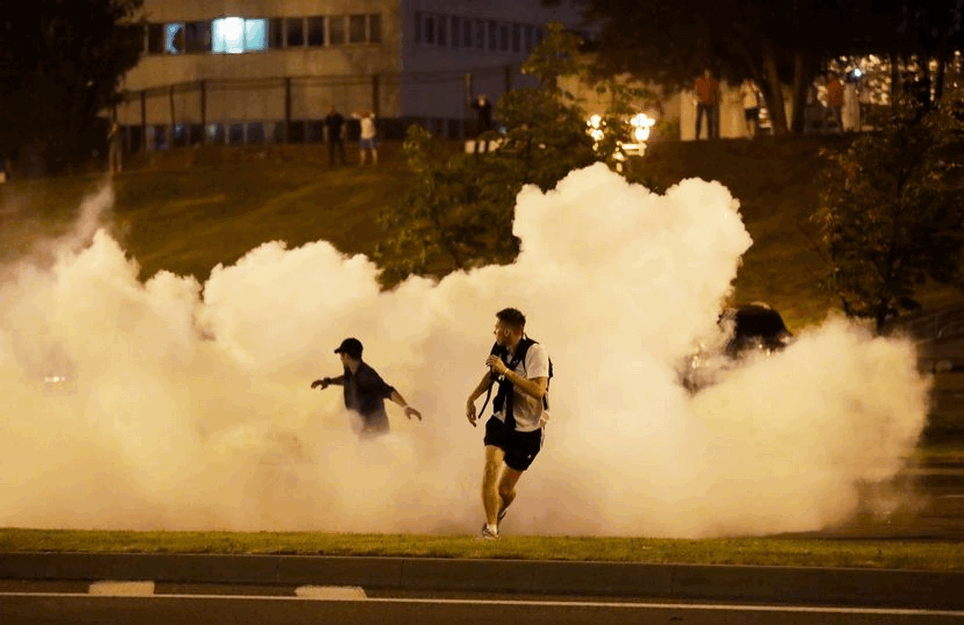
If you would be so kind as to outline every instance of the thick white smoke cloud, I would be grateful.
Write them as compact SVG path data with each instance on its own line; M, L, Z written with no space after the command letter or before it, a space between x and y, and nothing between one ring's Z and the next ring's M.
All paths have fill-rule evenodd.
M515 264L450 275L438 283L413 278L391 292L379 292L376 267L363 256L345 257L324 241L289 250L281 243L266 243L229 267L216 267L206 283L164 272L139 283L136 264L104 230L81 248L61 241L55 263L23 262L5 269L0 295L0 519L2 526L190 529L201 528L472 533L480 523L481 431L464 419L464 400L483 374L496 310L513 305L527 313L529 334L546 345L556 368L546 446L523 480L504 530L510 533L616 534L690 537L814 529L846 519L855 509L859 484L884 480L895 474L925 422L928 383L916 373L914 348L905 341L875 338L841 319L804 332L785 352L736 368L719 384L691 397L679 384L676 367L699 340L715 333L717 316L750 241L733 198L721 184L688 179L661 196L633 186L599 165L572 173L550 194L527 188L519 197L514 228L524 247ZM341 372L334 348L347 335L365 343L365 359L425 415L424 423L408 422L391 403L392 434L359 442L343 409L340 388L310 391L310 380ZM103 210L111 203L108 192L92 202ZM66 383L43 382L51 375L67 375Z

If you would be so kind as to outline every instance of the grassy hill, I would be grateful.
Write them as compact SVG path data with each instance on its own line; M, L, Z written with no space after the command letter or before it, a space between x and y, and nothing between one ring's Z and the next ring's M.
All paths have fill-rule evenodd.
M376 167L327 168L324 146L301 146L185 149L136 158L129 169L115 178L116 201L111 218L111 228L141 265L145 277L162 268L204 279L217 263L232 263L254 246L278 238L293 246L326 238L343 252L371 254L384 234L376 221L378 211L391 205L408 176L398 143L387 143L380 148L381 163ZM842 145L842 137L801 137L753 142L738 140L692 143L670 142L653 144L641 164L644 176L658 188L666 188L682 179L694 176L722 181L740 201L745 223L754 241L738 277L734 297L737 302L765 300L782 312L792 330L822 319L835 302L817 287L823 265L813 245L813 232L808 219L817 202L817 178L823 163L818 154L820 147ZM78 210L81 198L104 182L102 175L88 174L41 180L13 181L0 186L0 262L28 251L38 238L66 232ZM960 294L944 288L927 288L924 299L928 308L964 301Z

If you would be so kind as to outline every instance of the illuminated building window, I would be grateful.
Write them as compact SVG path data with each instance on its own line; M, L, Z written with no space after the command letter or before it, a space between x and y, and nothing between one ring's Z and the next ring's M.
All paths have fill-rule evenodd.
M169 23L165 25L165 52L175 54L184 52L184 23Z
M246 19L238 17L225 17L213 21L211 29L212 51L216 53L226 53L233 54L266 49L268 40L268 20L262 19Z

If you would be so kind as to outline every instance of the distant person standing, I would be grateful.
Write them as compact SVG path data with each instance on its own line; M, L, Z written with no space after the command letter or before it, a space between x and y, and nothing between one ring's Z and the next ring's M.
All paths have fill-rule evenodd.
M336 160L340 159L341 164L345 166L345 149L343 133L343 129L345 122L344 117L339 113L334 105L332 105L329 112L324 119L324 123L327 131L328 151L328 162L329 166L334 166Z
M546 348L524 335L525 317L518 309L506 308L496 314L495 343L485 364L489 369L469 396L466 406L466 418L475 427L478 419L474 402L498 383L498 392L493 403L494 413L485 424L485 461L481 493L485 516L480 538L492 540L499 538L499 525L516 496L515 487L522 474L531 464L541 449L544 438L544 427L548 419L548 392L552 369Z
M713 76L710 69L704 69L703 73L694 82L694 89L696 97L697 109L695 128L695 139L699 140L700 136L702 119L705 114L707 121L707 138L712 139L718 138L719 134L718 127L719 103L720 98L719 83Z
M327 377L313 381L310 387L324 389L331 385L343 386L345 408L360 415L362 422L360 436L365 437L389 433L389 423L385 408L384 400L389 399L403 408L407 419L415 417L421 422L422 416L418 410L410 406L394 387L387 384L374 369L362 360L363 345L357 338L346 338L334 352L340 355L344 370L342 375L334 378Z
M759 91L752 78L747 77L742 82L740 86L739 93L741 99L744 112L744 117L748 135L751 139L756 137L759 127L760 99Z
M376 143L376 135L375 114L370 111L365 111L360 113L354 113L353 118L358 119L360 124L359 155L360 161L360 165L365 165L367 158L367 154L371 154L372 165L377 165L378 157Z
M122 139L122 129L116 120L111 122L107 140L108 144L108 171L112 174L122 172L122 154L123 150Z
M826 84L827 92L827 102L828 110L831 119L835 122L838 132L843 132L843 120L842 113L844 102L844 85L835 73L829 73Z
M475 148L475 153L479 153L483 141L480 137L485 133L493 129L492 110L492 105L485 94L481 94L471 102L471 106L476 112L476 125ZM482 152L488 152L488 141L485 139Z

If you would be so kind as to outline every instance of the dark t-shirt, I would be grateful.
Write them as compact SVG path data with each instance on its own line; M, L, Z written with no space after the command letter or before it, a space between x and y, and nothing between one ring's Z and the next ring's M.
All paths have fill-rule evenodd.
M362 361L354 375L348 367L344 368L344 399L346 407L359 413L367 422L384 421L387 428L387 417L384 400L390 397L395 389L386 383L374 369Z
M330 137L340 139L341 137L341 130L345 121L343 116L339 113L330 113L324 118L324 122L329 131Z

